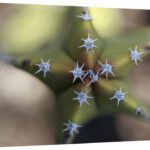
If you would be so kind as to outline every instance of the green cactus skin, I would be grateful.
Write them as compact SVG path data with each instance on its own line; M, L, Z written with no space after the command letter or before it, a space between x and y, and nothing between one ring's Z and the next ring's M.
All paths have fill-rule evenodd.
M63 39L58 48L50 51L39 51L29 54L28 56L18 57L20 64L23 60L27 58L31 61L29 67L22 68L24 67L19 64L19 67L33 74L38 70L35 64L39 64L40 56L45 60L51 57L51 72L47 74L45 78L43 78L43 74L41 73L35 75L38 78L53 90L55 93L57 101L58 111L59 124L58 131L58 142L63 141L64 135L65 134L61 132L64 127L61 122L66 122L67 120L71 120L82 125L92 118L98 115L102 115L106 113L121 112L133 115L138 115L137 108L139 105L139 100L132 96L130 92L130 88L127 83L127 78L129 73L136 65L131 61L129 47L134 48L135 44L142 45L149 41L149 38L146 33L148 29L146 29L141 33L141 31L135 31L135 36L140 34L145 38L140 37L134 40L133 33L126 36L118 37L111 39L103 39L96 31L93 25L93 19L85 20L80 17L77 17L77 15L82 13L82 9L75 7L70 7L66 13L66 18L62 24L63 28L66 23L67 25L62 35ZM104 72L99 77L98 81L87 86L90 81L90 78L86 77L83 84L78 78L73 84L73 77L70 72L78 62L80 66L85 63L83 70L87 71L88 70L92 69L94 73L98 72L101 67L98 61L104 64L107 58L109 63L113 66L113 75L108 74L107 80ZM71 99L75 96L73 91L79 91L83 90L86 92L90 91L89 95L93 98L89 105L83 104L81 108L80 105ZM86 52L85 47L80 47L83 43L82 39L86 39L89 34L95 39L97 39L96 44L94 48L94 52ZM117 107L116 101L110 99L114 94L114 89L120 89L121 86L124 90L129 92L125 96L125 101L121 102ZM147 112L148 108L142 103L142 111ZM69 137L65 143L71 143L73 137ZM147 55L145 54L142 59ZM140 116L144 119L143 115ZM99 17L94 19L100 19ZM89 14L90 16L90 9Z

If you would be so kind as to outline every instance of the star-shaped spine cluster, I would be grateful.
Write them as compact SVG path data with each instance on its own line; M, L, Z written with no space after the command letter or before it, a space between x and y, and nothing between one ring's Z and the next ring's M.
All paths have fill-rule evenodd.
M84 63L80 68L77 61L76 67L71 71L70 71L73 75L74 77L73 82L73 84L78 77L84 84L83 78L84 74L84 71L82 70L84 66Z
M138 60L142 62L141 55L143 55L143 53L138 51L137 49L137 45L134 50L133 50L129 48L130 52L130 56L132 61L134 61L137 66L137 64Z
M84 103L88 104L89 105L90 105L88 101L88 99L92 99L95 97L91 97L86 94L88 93L83 92L83 91L78 93L77 91L73 91L76 93L77 97L73 98L73 100L77 100L78 101L80 106Z
M76 16L84 21L88 21L92 20L92 18L89 14L88 12L88 8L83 8L83 11L81 15L78 15Z
M49 58L47 62L44 62L42 58L41 59L41 63L39 64L34 64L39 67L39 70L36 72L34 73L36 74L42 71L44 74L44 79L46 76L47 72L50 72L51 70L50 60Z
M108 63L107 59L106 58L106 62L107 63L103 64L99 61L97 62L101 65L101 69L98 70L101 71L100 75L105 74L106 75L106 79L108 79L108 74L110 74L110 73L114 76L116 75L112 72L112 68L113 66L112 65Z
M114 96L110 98L110 100L115 99L117 100L117 105L119 106L120 101L126 100L125 99L125 95L129 92L123 92L121 88L118 90L115 89L115 91Z
M65 132L67 131L71 137L72 136L76 133L79 133L78 128L82 127L82 125L80 125L76 124L78 123L72 122L68 120L68 123L62 123L67 127L62 131Z
M138 106L135 111L135 115L140 115L144 113L143 109L141 108L143 107Z
M89 76L91 80L88 84L88 86L93 83L97 82L99 78L99 72L95 73L94 72L89 75Z
M83 39L81 40L85 43L83 45L79 46L79 48L83 48L83 46L86 50L86 53L90 52L91 50L94 54L94 48L97 47L94 43L97 39L94 39L90 38L90 36L88 32L88 37L85 39Z

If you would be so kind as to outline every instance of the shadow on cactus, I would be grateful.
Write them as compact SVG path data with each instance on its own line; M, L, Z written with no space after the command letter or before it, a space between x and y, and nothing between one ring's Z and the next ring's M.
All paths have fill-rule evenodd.
M33 53L33 55L28 57L31 62L28 67L23 68L41 80L55 92L58 111L59 124L58 131L58 143L69 143L73 142L76 135L80 137L80 130L84 132L84 125L87 126L87 122L98 116L104 116L109 114L122 113L137 117L138 116L144 120L149 108L143 103L133 96L128 85L128 77L132 69L136 67L144 61L144 57L148 56L148 53L143 48L149 41L150 28L146 28L126 34L109 37L101 35L97 25L97 20L104 19L99 17L99 13L98 9L91 8L68 8L66 15L62 24L64 31L61 31L59 35L63 37L61 43L55 47L49 47L53 50L40 51ZM25 55L24 58L28 58ZM113 141L112 139L107 141Z

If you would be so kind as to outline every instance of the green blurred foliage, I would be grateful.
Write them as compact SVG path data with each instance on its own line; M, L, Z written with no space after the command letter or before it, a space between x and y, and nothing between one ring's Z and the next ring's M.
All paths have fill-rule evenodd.
M59 43L58 37L60 30L61 26L61 22L63 22L64 16L67 9L66 7L57 7L55 6L50 8L50 6L43 6L23 5L15 5L16 9L20 9L10 17L6 24L1 36L3 37L1 43L2 41L3 45L6 45L9 50L15 52L19 52L24 53L38 50L40 46L41 46L46 42L47 42L52 45L55 43L55 44Z
M120 10L119 9L97 8L91 8L90 11L92 18L93 16L93 20L92 22L95 29L98 34L104 37L113 37L118 35L122 31L123 25L122 27L123 22L122 21L122 17L120 13ZM97 19L98 18L100 19Z

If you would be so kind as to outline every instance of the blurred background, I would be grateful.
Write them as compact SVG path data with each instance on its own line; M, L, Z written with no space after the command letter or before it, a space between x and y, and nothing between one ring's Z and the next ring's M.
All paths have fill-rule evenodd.
M57 118L56 98L54 92L50 89L42 82L32 75L11 65L18 65L22 60L34 58L31 56L39 56L41 52L50 51L50 56L54 57L59 55L63 56L62 52L59 54L56 52L61 50L62 43L64 42L67 32L68 32L69 18L67 19L68 14L73 7L57 6L21 5L16 4L0 4L0 146L34 145L49 144L56 144L57 142L56 136L57 136L56 126ZM143 50L147 52L150 50L150 11L146 10L141 10L131 9L133 10L123 9L91 8L90 13L93 18L93 25L97 33L105 40L110 41L115 41L117 44L123 40L126 44L129 41L133 43L132 47L141 39L141 43L138 42ZM91 133L95 133L95 128L91 128L92 124L87 124L86 128L82 131L81 136L74 141L75 143L82 142L95 142L106 141L148 139L150 138L149 131L150 131L149 124L128 119L126 116L121 117L112 115L111 117L106 116L107 120L105 124L109 124L108 129L112 124L116 127L116 123L118 128L109 132L118 136L111 138L109 133L104 139L99 136L97 137L92 137ZM129 84L132 94L150 107L150 68L149 70L150 62L150 58L147 56L143 63L139 65L131 71L127 81ZM124 127L124 123L126 120L130 124L135 124L138 126L132 126ZM145 130L137 135L137 130L143 127ZM106 135L102 133L104 125L99 128L101 134ZM86 133L89 128L91 129L89 135ZM82 135L89 138L84 139ZM111 122L107 122L109 120L114 120ZM122 36L127 38L121 39ZM108 49L112 46L109 44ZM70 62L69 57L67 62ZM126 130L129 132L122 132Z

